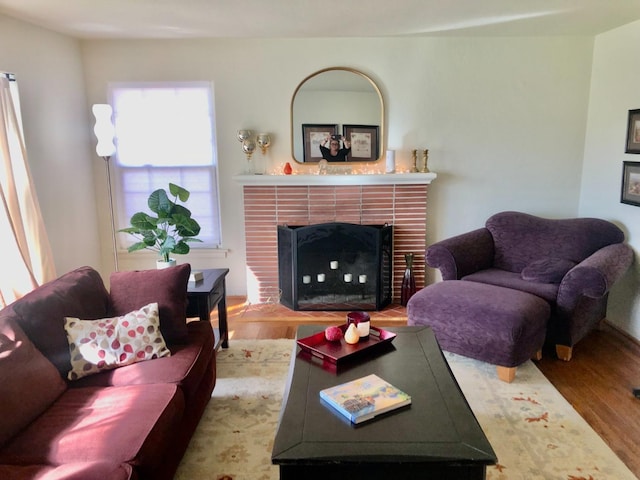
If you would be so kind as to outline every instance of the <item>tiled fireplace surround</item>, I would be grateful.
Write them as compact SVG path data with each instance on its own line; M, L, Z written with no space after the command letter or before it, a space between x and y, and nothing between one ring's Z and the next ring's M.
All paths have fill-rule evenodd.
M248 299L253 303L261 303L273 301L274 292L278 292L278 268L277 225L304 226L320 223L337 222L371 225L388 223L394 227L393 242L393 302L399 303L401 284L406 265L404 254L410 252L415 253L414 270L418 289L424 285L425 264L424 259L428 185L435 175L427 176L413 173L415 181L405 175L378 175L375 183L366 177L361 183L355 178L350 178L343 184L317 185L319 178L311 178L307 185L299 176L290 184L285 183L285 179L254 179L249 176L236 176L235 180L243 184Z

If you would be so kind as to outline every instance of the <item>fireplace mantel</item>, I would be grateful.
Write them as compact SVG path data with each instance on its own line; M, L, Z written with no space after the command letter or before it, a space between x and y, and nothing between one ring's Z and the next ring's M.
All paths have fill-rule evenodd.
M430 184L438 175L434 173L397 173L392 174L329 174L325 175L315 174L283 175L255 175L247 174L237 175L233 177L234 181L242 185L251 186L333 186L368 185L423 185Z

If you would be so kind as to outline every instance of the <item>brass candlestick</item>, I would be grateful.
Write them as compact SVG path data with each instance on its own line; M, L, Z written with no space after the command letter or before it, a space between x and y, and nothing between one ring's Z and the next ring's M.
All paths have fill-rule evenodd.
M413 166L411 170L412 173L414 173L418 172L417 165L417 150L415 149L413 150L412 151L412 158Z
M427 166L428 158L428 154L429 150L428 149L424 149L423 152L423 164L421 172L424 173L428 173L430 172Z

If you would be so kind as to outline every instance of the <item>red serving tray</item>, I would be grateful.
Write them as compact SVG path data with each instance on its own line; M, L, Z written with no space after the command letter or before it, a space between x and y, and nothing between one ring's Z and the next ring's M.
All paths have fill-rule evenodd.
M308 337L296 340L299 345L302 351L320 359L324 362L329 362L336 365L345 360L363 353L373 351L390 343L396 336L396 334L376 327L370 326L370 336L366 339L361 339L357 344L347 344L343 337L340 341L330 341L326 340L324 330ZM339 325L344 334L349 325Z

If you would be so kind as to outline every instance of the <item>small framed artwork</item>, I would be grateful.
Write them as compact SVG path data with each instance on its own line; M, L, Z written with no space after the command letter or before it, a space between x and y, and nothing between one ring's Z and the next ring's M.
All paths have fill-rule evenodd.
M321 143L328 137L338 134L338 124L302 124L303 146L303 162L317 162L322 160L322 154L320 150Z
M628 118L628 122L627 139L625 153L640 154L640 109L633 110L629 110Z
M635 162L625 161L623 164L623 169L621 193L621 203L629 204L636 206L640 206L640 162Z
M343 125L343 136L351 142L351 153L347 156L347 161L376 161L379 157L379 126L367 125Z

